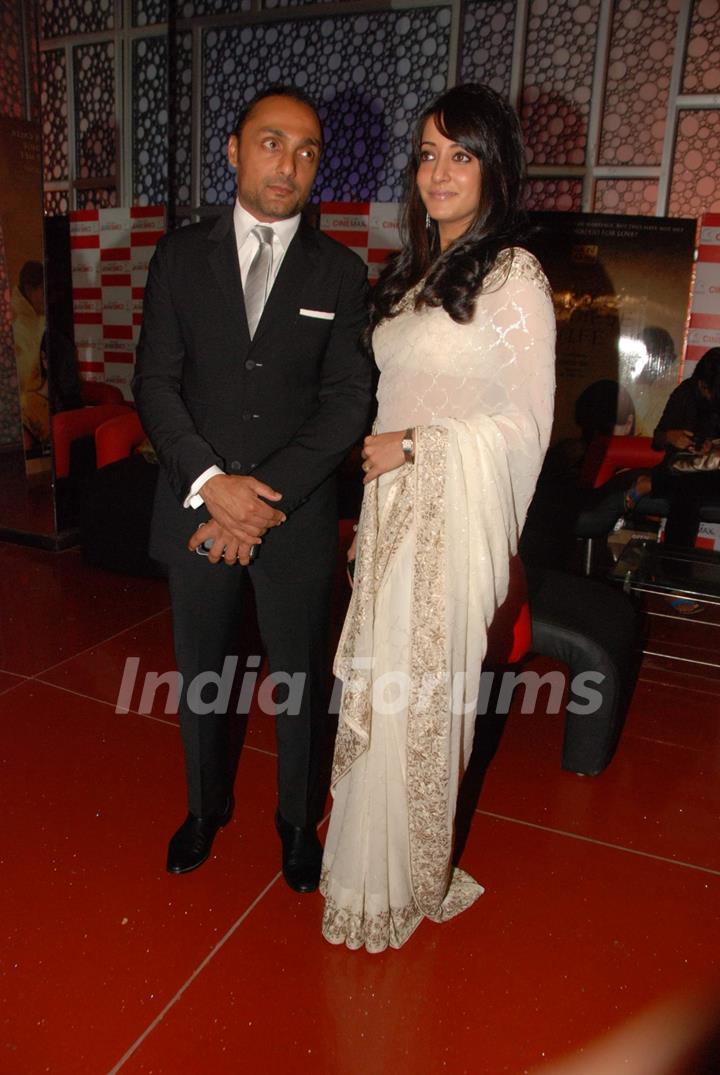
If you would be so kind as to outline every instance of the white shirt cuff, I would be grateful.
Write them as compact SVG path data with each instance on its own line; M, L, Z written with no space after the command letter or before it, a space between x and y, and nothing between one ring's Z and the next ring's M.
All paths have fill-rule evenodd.
M201 488L210 478L224 473L218 466L214 465L205 470L193 483L183 503L183 507L197 509L203 505L204 501L200 493Z

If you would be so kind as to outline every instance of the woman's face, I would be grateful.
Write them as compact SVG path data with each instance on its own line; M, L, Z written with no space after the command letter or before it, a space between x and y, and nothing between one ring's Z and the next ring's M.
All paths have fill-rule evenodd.
M446 138L437 128L434 117L430 117L424 126L420 151L420 160L416 177L418 190L429 216L438 223L441 249L445 249L449 244L463 234L474 222L480 207L482 184L480 161L460 145Z

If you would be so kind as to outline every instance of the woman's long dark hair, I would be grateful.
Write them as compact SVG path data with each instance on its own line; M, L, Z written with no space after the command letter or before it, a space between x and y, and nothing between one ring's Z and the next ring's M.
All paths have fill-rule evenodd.
M472 319L477 294L499 251L517 239L522 221L522 201L525 164L521 130L516 113L508 102L486 85L469 83L457 86L444 93L421 113L416 124L412 141L412 155L406 175L406 190L400 224L402 247L385 268L373 290L368 338L375 326L385 318L393 316L393 309L406 291L427 276L416 300L416 306L442 306L455 321L465 324ZM481 163L481 199L476 218L466 232L441 253L437 226L433 221L426 227L426 212L416 184L423 130L432 115L441 134L463 147Z

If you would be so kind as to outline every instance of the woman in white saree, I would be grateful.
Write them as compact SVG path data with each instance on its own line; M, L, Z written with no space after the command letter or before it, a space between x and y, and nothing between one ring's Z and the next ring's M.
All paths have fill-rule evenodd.
M402 945L424 916L440 923L470 906L484 890L467 873L452 866L453 827L459 781L469 761L488 626L507 592L509 567L547 445L552 421L555 323L548 284L535 258L512 242L517 233L524 166L520 127L512 108L489 88L472 84L450 89L420 115L413 142L412 172L402 220L403 248L382 275L372 296L371 340L379 372L377 424L363 446L365 494L357 533L355 584L334 667L343 689L333 771L333 806L320 883L325 902L322 932L329 941L375 952Z

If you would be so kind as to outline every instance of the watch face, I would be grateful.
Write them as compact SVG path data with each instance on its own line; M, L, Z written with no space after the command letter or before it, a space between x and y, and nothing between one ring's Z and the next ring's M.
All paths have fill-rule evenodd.
M412 452L414 444L412 438L406 438L402 440L402 450L405 452Z

